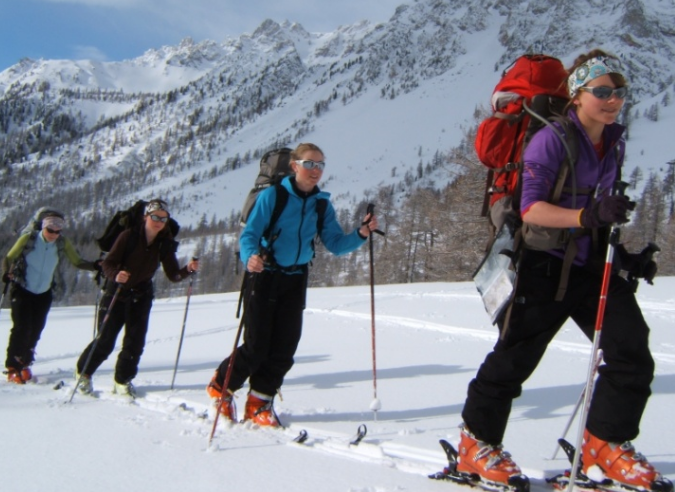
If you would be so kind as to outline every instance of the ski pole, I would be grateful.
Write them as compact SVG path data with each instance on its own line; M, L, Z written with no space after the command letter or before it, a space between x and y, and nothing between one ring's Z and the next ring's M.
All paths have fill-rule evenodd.
M374 283L374 270L373 239L372 232L369 236L369 256L370 278L370 294L371 316L371 346L372 356L373 378L373 390L374 398L369 407L373 412L374 420L377 420L377 413L381 408L381 403L377 395L377 375L376 350L375 308ZM371 216L363 225L368 223L374 212L375 205L371 203L367 207L366 214ZM372 231L384 236L382 231L376 229Z
M226 375L222 387L222 392L220 400L217 406L214 421L208 442L208 447L210 447L216 430L221 409L225 401L225 394L228 390L229 385L237 352L237 349L243 328L246 315L251 299L255 293L255 285L257 274L248 272L244 274L248 279L251 290L250 294L247 298L235 338L233 347L228 364Z
M572 423L578 412L584 397L586 391L586 387L584 386L581 392L574 409L563 431L561 438L565 438L572 424ZM560 446L556 443L555 451L550 459L553 460L556 458ZM602 359L601 353L597 360L596 366L596 371Z
M194 272L190 272L190 278L188 286L186 299L186 303L179 342L176 359L174 367L172 379L170 389L173 390L178 365L185 331L189 304L191 296L194 276ZM198 257L192 257L192 261L198 261Z
M10 283L11 282L6 282L3 290L2 295L0 298L0 311L1 311L3 303L4 303L4 299L8 291L8 290Z
M107 308L107 312L102 321L98 334L93 341L85 362L83 369L78 378L75 386L69 398L68 403L72 402L75 394L85 375L88 368L94 352L103 332L103 330L109 318L111 312L122 289L122 285L118 285L111 301Z
M614 245L618 243L619 233L620 229L616 224L612 224L610 231L605 263L602 280L591 355L586 382L583 405L579 425L574 456L572 463L568 492L572 492L574 488L574 483L578 473L578 469L581 456L581 448L591 400L593 387L599 359L601 353L599 349L607 297L612 270L612 266L614 253ZM614 189L614 194L623 195L628 185L626 182L616 181Z
M97 293L95 303L95 312L93 328L93 332L92 339L95 339L97 335L97 329L99 317L99 311L100 295L101 289L97 288Z
M99 266L97 273L94 279L97 285L97 293L95 303L95 314L94 319L92 339L93 339L97 336L98 322L98 315L100 298L102 273L101 264L102 260L106 253L101 252L99 258L97 262Z

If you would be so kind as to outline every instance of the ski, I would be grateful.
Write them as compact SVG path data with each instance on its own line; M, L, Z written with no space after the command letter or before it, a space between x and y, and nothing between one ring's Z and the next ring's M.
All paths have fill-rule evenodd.
M581 471L581 464L580 462L574 481L574 488L583 491L590 492L594 491L611 492L644 492L644 488L633 487L619 483L607 478L599 482L591 479ZM571 474L571 470L569 469L562 473L545 480L555 489L560 490L565 490L569 487ZM671 481L664 477L662 477L653 483L653 487L650 492L673 492L673 485ZM576 450L575 446L562 438L557 441L571 464L573 463Z
M438 480L446 480L456 484L479 488L492 492L529 492L530 488L529 478L523 474L511 477L508 484L483 480L479 475L473 473L461 472L457 470L458 458L458 452L447 440L440 440L439 442L445 453L449 464L441 471L427 476L431 479Z

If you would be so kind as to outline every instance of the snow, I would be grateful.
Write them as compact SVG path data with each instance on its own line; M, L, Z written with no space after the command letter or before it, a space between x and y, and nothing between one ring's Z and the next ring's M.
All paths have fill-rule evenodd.
M434 283L375 286L377 395L373 383L371 296L369 286L309 290L302 342L282 390L284 399L275 403L281 420L290 427L283 431L228 424L221 419L212 442L208 444L214 416L205 388L219 362L231 351L238 325L235 315L238 293L191 296L174 390L170 389L186 305L186 297L156 300L151 316L146 348L135 383L141 396L133 402L110 393L116 352L93 376L99 399L76 394L69 404L76 358L92 337L94 306L52 308L33 369L39 382L22 386L0 383L0 474L3 490L88 492L93 491L177 491L200 490L385 492L466 490L460 486L429 480L426 475L440 470L446 464L438 439L456 442L467 385L497 338L496 329L491 324L472 283ZM514 406L504 444L524 471L533 478L533 489L546 490L543 480L568 466L561 453L551 458L586 380L591 345L571 322L563 327ZM656 363L656 376L636 446L665 475L675 480L675 429L667 423L675 411L675 296L675 278L657 278L655 287L641 284L637 297L652 331L651 345ZM0 339L7 340L10 327L8 302L0 314ZM358 447L347 444L362 423L369 433ZM304 446L291 442L300 429L308 429L310 438ZM375 415L370 409L376 397L382 407ZM241 390L237 403L243 410L246 390ZM56 392L52 387L62 379L67 385ZM576 439L576 419L567 437Z

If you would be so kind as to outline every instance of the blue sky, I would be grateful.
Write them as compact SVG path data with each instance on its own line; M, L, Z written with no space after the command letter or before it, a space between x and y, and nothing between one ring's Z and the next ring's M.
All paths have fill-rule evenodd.
M301 23L309 32L330 32L340 25L350 24L365 19L375 22L387 21L394 13L396 7L407 0L117 0L2 0L0 10L0 72L16 63L23 57L53 59L94 59L106 61L116 61L138 57L148 49L177 44L188 35L196 41L211 39L217 41L251 32L264 20L268 18L278 21L288 20Z

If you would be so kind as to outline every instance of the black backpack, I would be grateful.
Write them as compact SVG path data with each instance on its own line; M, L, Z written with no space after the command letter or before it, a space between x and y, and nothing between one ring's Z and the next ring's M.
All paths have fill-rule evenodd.
M240 220L242 226L246 225L247 220L260 192L281 182L286 177L294 174L290 165L292 149L285 147L277 149L271 150L263 155L260 161L260 169L253 187L247 196L243 205Z
M110 251L118 236L124 231L128 229L136 230L140 225L144 217L147 201L139 200L129 208L124 210L118 210L113 216L109 222L102 236L95 240L102 252L106 253ZM171 252L175 252L178 244L176 241L168 241L170 248L160 243L160 253L162 257L171 250ZM180 226L175 219L169 218L168 223L171 234L174 238L179 234ZM125 255L132 251L136 243L133 239L128 244Z

